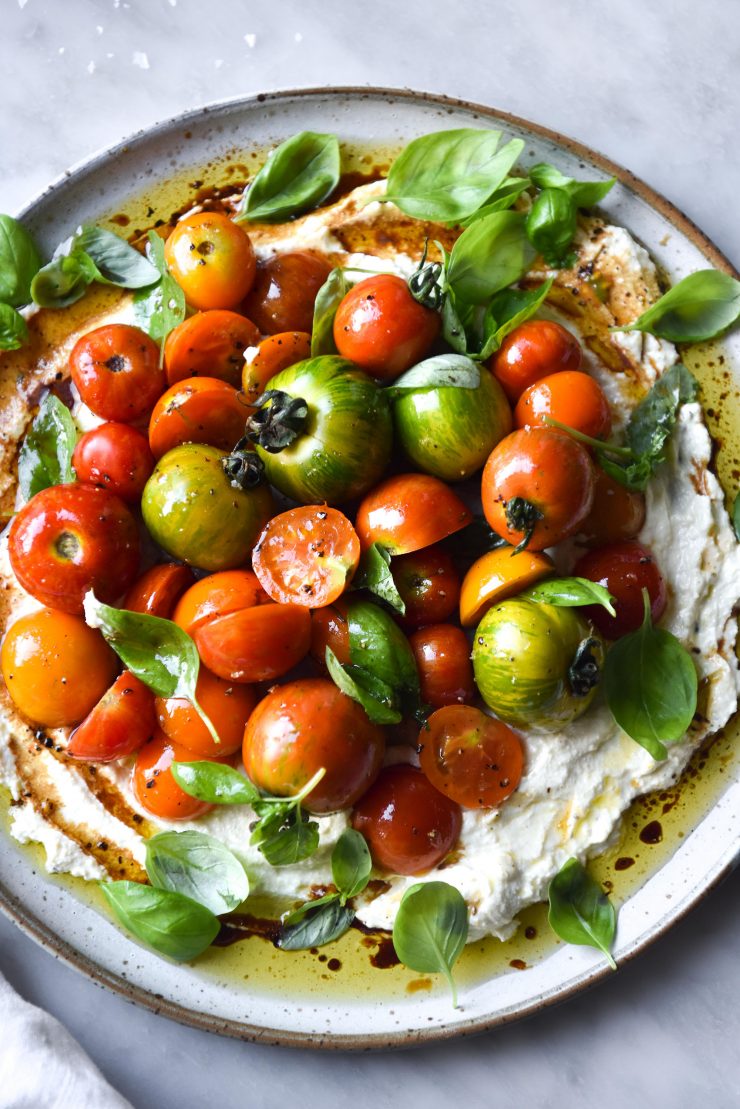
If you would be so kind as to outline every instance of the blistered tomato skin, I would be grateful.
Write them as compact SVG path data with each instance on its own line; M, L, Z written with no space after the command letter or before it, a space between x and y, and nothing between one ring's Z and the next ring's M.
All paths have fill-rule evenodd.
M576 338L558 323L546 320L531 320L525 322L508 335L490 362L492 371L502 386L512 404L516 404L524 390L546 376L563 371L578 371L582 363L582 349Z
M476 696L471 657L471 646L464 632L459 628L449 624L435 624L415 631L409 638L419 673L422 703L438 708L448 705L470 703Z
M355 803L375 780L382 762L385 746L383 731L371 722L361 707L339 691L332 681L324 679L305 679L273 688L250 716L244 735L243 760L248 777L261 789L276 796L292 796L305 786L320 769L325 769L325 775L303 802L307 810L319 814L343 810Z
M194 377L216 378L238 389L241 382L245 350L259 342L259 331L251 320L233 311L214 309L197 313L183 321L168 334L164 346L164 362L169 386Z
M105 420L126 423L136 422L149 413L166 386L166 378L159 364L159 350L155 342L140 328L124 324L111 324L96 329L81 337L74 346L69 361L71 376L82 400L94 414Z
M393 556L410 553L438 542L472 522L472 513L457 495L442 481L429 475L417 474L404 474L394 476L379 484L363 499L357 513L356 528L363 550L377 542L385 546Z
M521 738L507 725L470 706L451 705L439 709L429 717L426 728L420 731L418 745L421 769L437 789L465 808L472 809L496 807L505 801L518 787L524 768L524 752Z
M187 302L194 308L202 310L234 309L251 289L255 278L256 260L251 241L242 228L223 214L205 211L185 217L175 227L165 242L165 258L171 274L184 291Z
M607 439L611 428L611 413L609 403L603 390L596 380L588 374L576 371L563 371L543 378L526 389L517 403L514 416L516 427L545 425L548 418L554 419L590 437Z
M128 610L171 620L178 598L194 583L195 577L189 567L174 563L162 563L152 567L137 579L125 595L121 607Z
M394 581L406 608L405 615L400 619L404 626L411 628L444 621L456 611L460 593L460 579L451 556L436 544L419 551L397 557L392 561L391 568Z
M192 819L201 815L213 808L211 804L199 800L184 792L173 778L170 768L173 761L184 762L197 761L197 756L191 751L170 739L158 729L152 738L139 749L132 773L132 787L137 800L146 811L165 820L177 820ZM229 759L217 758L213 761L229 762Z
M667 604L666 584L653 555L647 548L634 541L626 541L591 550L579 560L574 569L574 574L603 585L614 597L615 618L600 606L586 606L582 611L606 638L614 640L636 630L642 625L644 616L643 587L649 591L652 623L658 622Z
M246 404L243 397L233 386L217 378L204 376L183 381L170 387L159 399L152 413L149 426L149 443L152 455L157 460L177 446L187 443L206 444L229 452L244 434L245 422L251 410Z
M326 261L307 251L280 253L258 265L254 285L243 306L243 310L265 336L291 331L298 331L310 334L312 330L314 306L317 293L326 280L332 268Z
M202 720L189 701L183 698L155 698L155 709L159 727L171 740L184 746L197 757L206 758L232 755L241 748L245 725L257 702L257 696L252 686L225 682L201 665L196 686L196 696L198 703L213 725L221 741L217 744Z
M154 696L149 688L128 671L124 671L73 733L67 747L67 755L86 762L108 762L130 755L152 737L155 731Z
M420 770L405 764L384 768L376 781L355 806L351 818L352 826L366 838L375 865L383 870L402 875L420 875L437 866L457 844L462 825L460 806L437 790Z
M137 503L154 466L154 459L146 437L139 431L127 424L108 422L85 433L76 444L72 459L72 464L79 481L107 489L129 503Z

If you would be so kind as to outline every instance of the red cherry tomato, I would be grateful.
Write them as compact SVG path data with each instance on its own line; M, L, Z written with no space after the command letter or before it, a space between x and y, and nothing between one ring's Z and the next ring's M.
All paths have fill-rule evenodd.
M373 377L389 382L424 357L439 333L440 318L438 313L421 305L411 294L405 281L396 275L383 274L366 278L356 284L341 302L336 313L333 328L334 340L340 355L350 360Z
M311 614L312 631L310 652L313 658L323 667L325 666L326 648L329 647L342 665L347 665L351 663L349 643L349 628L346 615L346 601L341 597L335 604L314 610Z
M140 500L143 489L154 467L154 460L146 437L140 432L127 424L108 422L84 434L77 443L73 455L72 461L78 480L105 488L131 503L136 503Z
M602 545L633 538L639 533L645 521L646 510L644 494L630 490L610 476L599 466L595 464L593 468L594 472L594 497L591 510L579 528L579 537L588 545Z
M232 755L241 748L245 725L257 702L257 695L251 686L226 682L201 666L196 687L196 696L198 703L213 725L221 742L216 743L200 716L189 701L183 698L156 698L155 707L159 726L168 737L201 758Z
M208 620L195 629L193 636L203 663L217 675L227 681L250 683L262 681L270 681L285 674L296 666L307 654L311 643L311 618L308 608L292 604L280 605L268 602Z
M603 585L613 596L616 617L612 617L602 606L586 606L582 611L606 638L615 639L638 629L643 622L644 608L642 589L646 588L649 592L652 621L657 622L664 612L667 601L666 584L651 552L636 541L625 541L590 551L579 560L574 569L574 574Z
M433 713L419 735L419 754L421 768L433 786L465 808L489 808L499 805L509 797L518 786L523 772L524 754L521 738L511 728L474 707L463 705L448 705Z
M309 332L289 331L268 336L260 342L256 353L244 363L242 378L242 390L249 403L256 401L267 388L270 380L284 369L310 357L311 347L311 336Z
M36 494L14 518L9 531L9 554L12 567L22 587L43 604L72 613L82 614L84 594L92 588L98 599L108 603L114 603L135 579L139 565L139 534L135 519L123 501L112 493L89 485L80 484L49 487Z
M199 580L184 593L176 607L173 618L174 622L190 635L206 622L215 618L263 603L268 599L255 574L245 570L229 570L211 574Z
M186 589L195 582L194 574L189 567L174 563L164 563L153 566L140 577L126 593L121 607L127 610L170 619L178 599Z
M267 594L277 603L302 605L312 608L319 608L332 603L342 594L351 581L358 567L360 556L359 539L351 523L339 510L325 505L293 508L272 518L259 536L252 555L253 568Z
M153 456L157 460L176 446L190 442L207 444L229 452L244 434L245 424L251 410L246 404L242 395L233 386L216 378L197 377L175 384L160 397L152 413L149 428L149 443Z
M469 524L472 520L471 512L457 495L442 481L429 475L417 474L405 474L392 477L379 484L363 499L357 513L356 528L363 550L377 542L383 545L394 555L410 553L438 542Z
M391 567L392 575L399 593L406 606L406 612L401 621L405 627L417 627L444 621L456 611L460 594L460 579L451 556L436 544L422 550L398 556L392 560Z
M150 412L166 385L166 378L159 364L159 351L155 342L142 329L124 324L111 324L95 329L80 338L72 350L69 361L71 376L82 400L94 414L105 420L126 423L134 422Z
M168 237L165 244L165 259L172 275L183 290L188 304L197 309L207 310L235 308L251 289L255 279L256 261L250 238L240 226L223 214L205 211L187 216L178 223Z
M192 797L180 788L173 777L170 768L173 761L186 762L199 761L193 752L168 738L163 732L156 730L154 736L139 749L132 774L132 785L135 796L143 808L152 814L166 820L192 819L212 809L212 805ZM217 758L210 760L230 764L232 758Z
M436 624L416 631L408 637L416 660L419 673L422 701L436 708L453 704L467 703L475 699L475 688L471 657L471 647L465 633L459 628L449 624Z
M375 865L385 870L402 875L415 875L423 873L438 865L456 845L462 826L460 806L438 791L421 771L406 765L394 765L384 769L376 781L355 806L352 816L352 826L366 838Z
M155 734L154 696L149 688L128 671L124 671L73 733L67 747L67 754L74 758L90 762L108 762L130 755Z
M259 342L259 333L252 321L230 310L212 309L194 315L182 322L169 333L164 343L164 362L169 385L194 377L216 378L238 388L241 382L245 351Z
M527 388L520 397L514 413L516 426L522 428L527 426L546 425L546 417L552 418L592 438L606 438L611 428L611 413L608 400L603 390L596 380L588 374L576 371L563 371L543 378Z
M299 251L276 255L258 265L254 285L243 306L244 312L256 325L263 334L270 335L292 331L312 333L314 305L318 291L325 282L332 268L325 260L307 251Z
M576 338L560 324L546 320L529 320L519 326L507 336L490 363L491 369L503 387L510 401L515 404L526 388L548 375L562 371L579 370L582 362L582 350Z

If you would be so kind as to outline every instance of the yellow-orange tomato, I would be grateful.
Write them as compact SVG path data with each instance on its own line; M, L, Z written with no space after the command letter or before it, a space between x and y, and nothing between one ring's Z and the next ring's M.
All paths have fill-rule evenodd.
M229 310L213 309L198 313L185 320L171 331L166 338L164 348L164 362L168 383L172 385L179 381L200 376L220 379L236 387L240 385L245 353L248 348L257 344L259 340L259 331L252 321L241 315Z
M139 749L132 774L132 785L134 793L142 807L154 815L166 820L191 819L208 811L214 806L188 795L174 780L170 768L173 761L186 762L198 761L198 756L187 748L171 740L162 731L157 731L153 737ZM212 761L231 763L231 758L217 758Z
M11 626L2 644L1 661L3 677L13 702L24 716L35 723L47 727L59 727L77 725L88 715L112 684L118 671L118 660L99 632L89 627L80 617L57 610L46 608L24 615Z
M189 700L182 698L155 698L155 708L159 726L170 739L202 758L231 755L240 749L245 725L257 702L257 695L251 686L224 681L201 666L196 687L196 699L216 730L221 742L217 744Z
M307 608L293 604L278 604L269 602L242 609L204 622L192 633L200 656L208 668L225 680L248 683L273 680L287 673L301 661L309 651L311 640L311 617Z
M492 605L521 592L555 571L554 563L547 554L526 549L514 554L510 545L489 551L474 562L464 577L460 595L460 620L463 626L475 626Z
M183 290L188 304L197 309L234 309L249 292L254 282L256 269L255 254L249 237L236 223L221 213L201 212L185 217L175 227L165 242L165 258L170 271Z
M527 388L520 397L514 413L516 427L521 427L545 424L548 417L556 420L586 435L596 438L606 438L611 428L611 414L608 400L603 390L596 380L587 373L575 371L565 371L546 376Z
M217 378L197 377L174 384L161 397L153 410L149 427L149 444L152 453L157 460L176 446L190 442L207 444L229 452L244 434L246 420L252 410L247 406L243 397L233 386Z
M242 389L248 401L252 404L268 387L269 381L281 371L298 362L309 359L311 350L311 336L308 332L288 331L269 336L261 341L255 355L245 361L242 376Z

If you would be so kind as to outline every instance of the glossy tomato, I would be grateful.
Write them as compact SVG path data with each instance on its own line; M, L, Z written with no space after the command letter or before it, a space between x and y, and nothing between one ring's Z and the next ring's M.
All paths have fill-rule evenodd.
M392 576L406 609L402 622L407 627L417 627L446 620L456 611L460 592L460 579L451 556L437 544L424 549L395 557L391 564Z
M158 724L163 732L172 740L202 758L231 755L241 748L245 725L258 700L252 686L224 681L201 665L196 686L196 700L213 725L221 741L217 744L203 721L190 702L183 698L156 698L155 705Z
M609 475L598 465L594 464L594 497L591 510L579 527L579 538L589 545L600 545L634 538L640 531L645 521L646 509L644 493L630 490Z
M341 665L351 664L346 598L340 598L335 604L311 611L311 656L325 669L326 648L330 648Z
M217 616L221 616L265 602L268 598L254 573L246 570L231 570L212 574L197 581L181 597L175 609L173 617L174 622L190 635L201 625Z
M128 424L108 422L85 433L76 444L72 459L72 463L79 481L102 487L119 496L127 502L138 503L145 485L154 467L154 460L146 436Z
M127 610L167 619L171 618L178 599L196 580L189 567L174 563L162 563L151 567L133 584L126 594L121 607Z
M565 328L555 322L537 319L527 321L512 331L504 340L500 348L491 361L491 368L512 403L516 403L525 389L545 376L562 371L579 371L582 361L582 349L577 339Z
M312 332L314 304L319 290L326 280L332 268L325 260L307 251L280 253L258 264L253 288L243 307L245 313L266 336L291 331Z
M155 731L154 696L150 689L128 671L124 671L73 733L67 747L67 755L88 762L108 762L130 755L152 737Z
M436 788L465 808L491 808L499 805L515 791L521 779L524 763L524 751L521 738L507 725L468 705L451 705L439 709L429 717L426 728L419 735L420 768Z
M593 438L606 438L611 428L611 413L609 403L603 390L596 380L589 374L577 371L564 371L543 377L525 390L517 403L514 416L517 427L545 425L548 417Z
M134 422L149 413L166 386L166 379L159 363L159 351L155 342L141 329L127 324L110 324L98 328L81 337L72 349L69 361L71 376L82 400L94 414L105 420L126 423Z
M243 395L225 381L204 376L187 380L174 385L161 396L152 413L149 426L149 442L153 456L158 459L175 447L188 442L210 445L229 452L243 436L246 420L251 411L246 404Z
M616 616L612 617L602 606L587 606L582 610L606 638L616 639L638 629L643 622L644 614L643 589L647 589L650 599L651 616L654 623L658 621L664 612L667 601L666 583L651 552L638 542L626 541L598 548L582 556L574 568L574 574L603 585L613 596Z
M363 550L377 542L386 547L392 555L411 553L441 540L468 525L472 520L472 514L459 497L440 480L429 475L415 474L404 474L391 477L374 488L362 501L357 513L356 526Z
M237 388L240 387L246 349L259 343L259 331L251 320L230 310L212 309L197 313L182 322L169 333L164 344L164 362L169 385L194 377L217 378Z
M319 608L332 603L344 592L356 572L360 558L359 539L350 521L338 510L324 505L291 509L272 518L260 534L252 556L253 568L267 594L278 603L303 605L310 608Z
M268 383L281 371L310 357L311 349L311 336L308 332L290 331L268 336L260 342L258 348L244 362L242 377L242 390L248 402L252 403L260 397L268 387Z
M184 291L187 302L194 308L206 310L235 308L251 289L255 279L256 261L251 241L242 228L222 213L204 211L184 217L174 228L165 242L165 259L172 275Z
M450 624L435 624L416 631L410 635L409 640L416 662L419 674L422 702L436 708L448 705L469 703L476 697L471 657L471 646L465 634L461 629Z
M460 622L465 626L475 626L492 605L522 592L542 579L555 574L555 567L551 558L545 553L526 550L515 552L507 545L487 552L474 562L464 577L460 593Z
M309 609L293 604L277 604L270 601L257 606L241 609L203 622L192 633L200 656L206 666L224 680L248 683L273 680L292 670L307 655L311 641L311 621Z
M212 809L212 805L192 797L180 788L173 777L170 768L173 761L184 762L198 761L197 756L190 750L171 740L162 732L157 730L152 738L139 749L132 774L132 787L137 800L146 811L164 820L193 819ZM212 761L231 763L231 759L218 758Z

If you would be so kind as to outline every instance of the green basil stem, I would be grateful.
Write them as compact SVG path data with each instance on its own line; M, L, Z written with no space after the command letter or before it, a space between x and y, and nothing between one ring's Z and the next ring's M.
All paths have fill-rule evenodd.
M221 739L212 722L198 702L194 694L190 699L193 707L207 729L215 744L220 745Z
M321 767L303 787L298 793L292 796L282 798L274 797L268 797L262 798L263 801L280 803L291 802L297 805L301 804L304 800L326 775L326 767Z
M566 432L578 441L599 451L635 460L638 456L630 447L622 447L593 438L549 416L544 416L544 422L548 425Z

